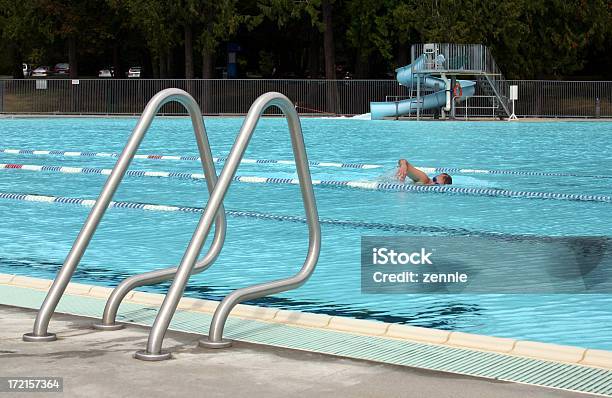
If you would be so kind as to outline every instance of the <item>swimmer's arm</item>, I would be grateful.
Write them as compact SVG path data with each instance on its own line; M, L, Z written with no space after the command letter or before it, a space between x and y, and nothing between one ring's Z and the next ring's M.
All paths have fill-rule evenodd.
M398 164L399 168L397 174L398 179L403 182L407 176L411 179L416 183L426 184L430 184L431 182L430 178L422 171L418 169L413 166L405 159L399 159Z

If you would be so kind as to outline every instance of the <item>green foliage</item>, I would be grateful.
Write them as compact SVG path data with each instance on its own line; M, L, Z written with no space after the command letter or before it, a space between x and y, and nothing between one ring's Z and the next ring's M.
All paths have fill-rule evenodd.
M324 32L324 25L322 21L322 11L321 9L323 0L305 0L301 1L291 0L258 0L258 6L263 16L277 23L280 28L285 27L290 24L298 23L307 18L309 24L321 32ZM335 1L331 0L330 3L335 3Z
M227 37L233 36L241 25L246 25L251 29L258 24L258 19L247 15L243 15L238 12L236 0L218 0L216 1L206 1L204 7L200 9L199 22L204 23L204 28L198 39L199 46L204 49L211 51L217 47L220 41Z
M544 77L557 77L573 73L582 68L588 49L599 46L610 47L612 32L612 4L605 0L499 0L483 2L479 0L386 0L370 4L363 0L350 0L347 9L356 17L351 20L347 34L348 41L359 53L368 55L377 52L386 60L392 60L392 49L412 43L425 42L482 43L489 46L507 76L517 78Z
M259 52L259 71L263 77L269 77L273 75L274 66L275 66L274 54L270 52L263 50Z
M336 56L349 69L368 64L373 76L379 76L406 61L405 56L413 43L432 42L482 43L490 47L500 67L509 78L558 78L579 73L590 68L612 79L612 2L605 0L334 0L333 15ZM73 1L51 0L0 0L0 51L23 61L44 61L50 47L63 48L68 37L78 37L79 53L95 55L107 52L109 47L119 41L157 58L184 44L183 27L193 27L195 49L211 55L225 41L239 41L253 49L251 68L258 69L258 55L261 50L270 51L267 42L276 38L263 35L272 23L276 32L305 35L313 30L323 33L322 0L87 0ZM310 54L307 35L295 38L296 47L274 50L294 54ZM270 58L282 59L284 54L276 53ZM302 60L300 67L309 64Z
M0 0L0 38L4 41L12 41L19 40L28 34L29 30L34 26L35 16L34 2L19 2L12 0Z
M145 39L149 48L155 57L165 53L168 48L176 44L178 33L176 24L173 18L175 15L171 15L168 2L163 0L108 0L109 5L119 12L128 16L127 22L132 29L140 31ZM177 6L173 10L176 14Z
M522 77L563 76L581 69L585 61L584 56L589 47L604 45L606 35L610 38L611 28L612 5L602 0L589 1L585 0L542 0L532 1L524 0L521 17L524 21L524 29L517 38L521 45L517 52L517 60L522 67Z
M258 5L262 15L271 20L276 22L280 28L287 26L289 23L293 23L299 20L306 11L305 5L306 3L297 2L290 0L260 0Z

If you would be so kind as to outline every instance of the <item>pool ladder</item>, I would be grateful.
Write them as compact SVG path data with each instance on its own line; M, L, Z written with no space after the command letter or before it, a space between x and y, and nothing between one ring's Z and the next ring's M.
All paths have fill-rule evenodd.
M135 353L134 358L151 361L170 359L171 353L162 350L163 339L180 301L190 276L203 271L212 265L217 258L224 244L226 231L226 219L223 201L259 120L266 109L274 106L280 109L287 119L309 232L309 244L306 258L300 271L292 277L238 289L226 296L217 307L212 319L207 339L200 340L199 345L210 348L223 348L231 345L231 341L223 339L223 332L226 321L234 306L244 301L297 288L306 282L313 272L319 257L321 238L320 227L308 161L298 114L289 99L280 93L272 92L261 95L251 106L218 179L201 111L193 97L183 90L172 88L158 92L148 103L113 169L39 310L32 332L23 335L23 341L35 342L57 340L56 335L48 332L49 322L100 222L154 118L163 105L173 101L182 104L189 113L192 123L209 194L208 202L178 267L173 267L132 276L122 281L112 292L106 304L101 322L93 326L100 330L118 330L124 325L116 322L117 312L122 301L130 291L141 286L150 285L173 279L150 331L146 349ZM214 238L209 250L201 260L197 259L215 222Z

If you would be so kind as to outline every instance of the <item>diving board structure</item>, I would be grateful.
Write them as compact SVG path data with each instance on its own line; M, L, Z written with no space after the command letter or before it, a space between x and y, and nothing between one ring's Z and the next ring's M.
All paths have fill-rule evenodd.
M381 102L370 102L371 120L415 114L418 120L423 110L439 110L443 118L454 118L457 104L475 96L477 86L485 98L489 100L497 116L501 118L510 117L511 113L509 102L509 86L487 47L481 44L429 43L425 44L414 44L411 48L411 64L395 70L398 83L409 89L409 93L405 98ZM472 77L469 80L458 79L461 77Z

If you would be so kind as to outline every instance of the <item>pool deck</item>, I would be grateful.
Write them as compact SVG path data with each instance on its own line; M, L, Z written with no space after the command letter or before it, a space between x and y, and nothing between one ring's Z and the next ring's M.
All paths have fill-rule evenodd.
M56 314L53 319L53 327L61 339L50 343L26 343L21 340L22 333L31 328L36 314L35 310L0 305L0 376L46 376L63 377L64 396L77 397L110 396L114 397L229 396L274 397L298 396L403 397L515 397L584 397L588 395L514 383L502 382L440 372L355 360L268 346L237 342L230 349L208 350L195 347L200 335L171 331L166 336L165 345L173 351L173 360L160 362L142 362L132 358L135 347L144 347L148 334L148 328L133 325L123 330L110 333L91 330L92 319L79 316ZM23 392L1 396L25 397Z
M232 348L212 351L196 347L196 340L206 334L218 302L191 298L182 298L162 347L171 352L174 360L152 365L131 358L134 352L145 347L148 331L165 296L141 291L129 292L117 316L128 328L121 331L93 331L91 324L100 317L112 289L99 286L70 283L52 318L49 331L58 333L59 341L47 343L25 343L20 335L31 330L35 315L51 284L52 280L5 274L0 275L0 376L71 376L76 390L92 384L102 390L104 382L92 380L99 372L110 372L102 379L134 384L150 395L146 382L135 381L133 375L160 368L160 379L175 372L172 381L186 375L215 385L213 392L221 394L227 384L239 377L262 390L233 385L226 393L236 395L249 391L262 395L287 395L288 391L322 395L338 394L353 396L404 396L406 391L421 391L416 396L544 396L563 396L562 391L589 393L612 397L612 352L425 328L246 305L237 305L229 316L224 335L236 343ZM185 394L200 391L184 382L179 383ZM55 369L62 369L63 374L50 374ZM99 363L112 363L111 370ZM457 395L457 389L467 394ZM49 361L38 358L49 356Z

